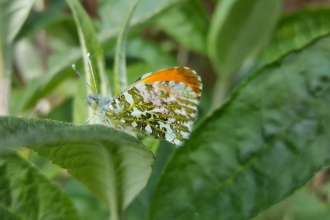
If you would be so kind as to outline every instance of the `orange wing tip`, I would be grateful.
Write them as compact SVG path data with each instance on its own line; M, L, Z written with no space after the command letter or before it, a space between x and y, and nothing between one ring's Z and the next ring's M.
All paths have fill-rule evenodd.
M195 92L197 97L200 97L202 88L201 78L197 73L196 71L192 70L187 67L173 67L175 68L166 69L158 71L148 76L141 80L145 83L149 84L160 81L170 81L181 82L192 88L194 92Z

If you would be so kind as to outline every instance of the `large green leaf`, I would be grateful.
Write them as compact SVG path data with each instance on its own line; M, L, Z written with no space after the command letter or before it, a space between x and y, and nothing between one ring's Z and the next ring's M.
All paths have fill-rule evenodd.
M275 0L271 1L257 0L246 1L234 0L220 0L217 5L217 7L212 19L209 33L208 44L208 51L213 65L217 71L218 75L222 78L227 78L235 72L243 63L248 58L252 55L255 55L265 44L278 18L280 11L282 0Z
M330 27L329 23L330 15L330 8L306 8L286 15L282 17L278 24L275 32L269 45L261 55L261 59L265 62L270 62L275 60L287 53L291 51L300 49L305 46L312 41L318 38L326 35L330 33Z
M52 219L56 220L63 219L68 219L72 220L76 219L80 219L69 198L57 187L52 183L31 164L12 151L5 151L0 153L0 215L1 219L6 220L12 219L37 220Z
M27 119L11 117L0 117L0 148L10 148L23 146L30 147L40 155L46 157L62 167L67 169L70 174L89 188L92 192L109 205L112 217L112 219L117 219L120 214L128 205L132 200L145 186L151 173L151 166L154 160L153 154L133 137L125 133L100 125L75 126L72 124L64 123L48 120Z
M282 60L267 66L251 75L234 91L225 104L200 123L184 146L176 151L167 166L160 180L154 196L150 210L150 219L192 219L197 216L202 219L248 219L291 194L303 185L319 170L330 163L330 152L329 148L330 138L330 38L324 38L303 49L286 55Z

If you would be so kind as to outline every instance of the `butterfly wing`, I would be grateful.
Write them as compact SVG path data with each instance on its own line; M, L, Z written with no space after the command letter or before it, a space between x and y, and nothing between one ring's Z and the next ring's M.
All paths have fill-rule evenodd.
M191 133L194 121L197 115L197 109L202 87L201 80L197 73L187 68L172 68L159 71L151 74L145 75L138 81L111 101L106 108L108 117L112 125L126 130L130 130L144 134L153 136L159 139L164 139L178 146L182 145L185 139L187 139Z

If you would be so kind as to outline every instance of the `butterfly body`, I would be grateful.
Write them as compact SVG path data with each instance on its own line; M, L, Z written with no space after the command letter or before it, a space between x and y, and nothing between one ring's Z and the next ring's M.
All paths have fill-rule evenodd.
M96 115L102 122L115 128L130 131L141 133L148 136L152 136L159 139L164 139L178 146L182 145L184 141L188 138L192 130L193 124L197 115L197 109L202 87L201 80L197 73L187 68L177 67L146 74L120 94L111 100L102 96L94 95L89 95L86 100L88 105L92 107Z

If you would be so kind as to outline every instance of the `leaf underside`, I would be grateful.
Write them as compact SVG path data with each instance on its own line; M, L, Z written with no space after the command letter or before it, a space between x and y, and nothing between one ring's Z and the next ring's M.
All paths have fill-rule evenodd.
M47 120L27 119L11 117L0 117L0 149L20 147L23 146L31 148L40 155L46 157L62 167L67 169L70 174L89 188L93 193L112 207L111 211L121 213L123 210L144 187L148 180L151 173L151 166L154 160L154 155L132 136L114 129L100 125L75 126L71 124Z

